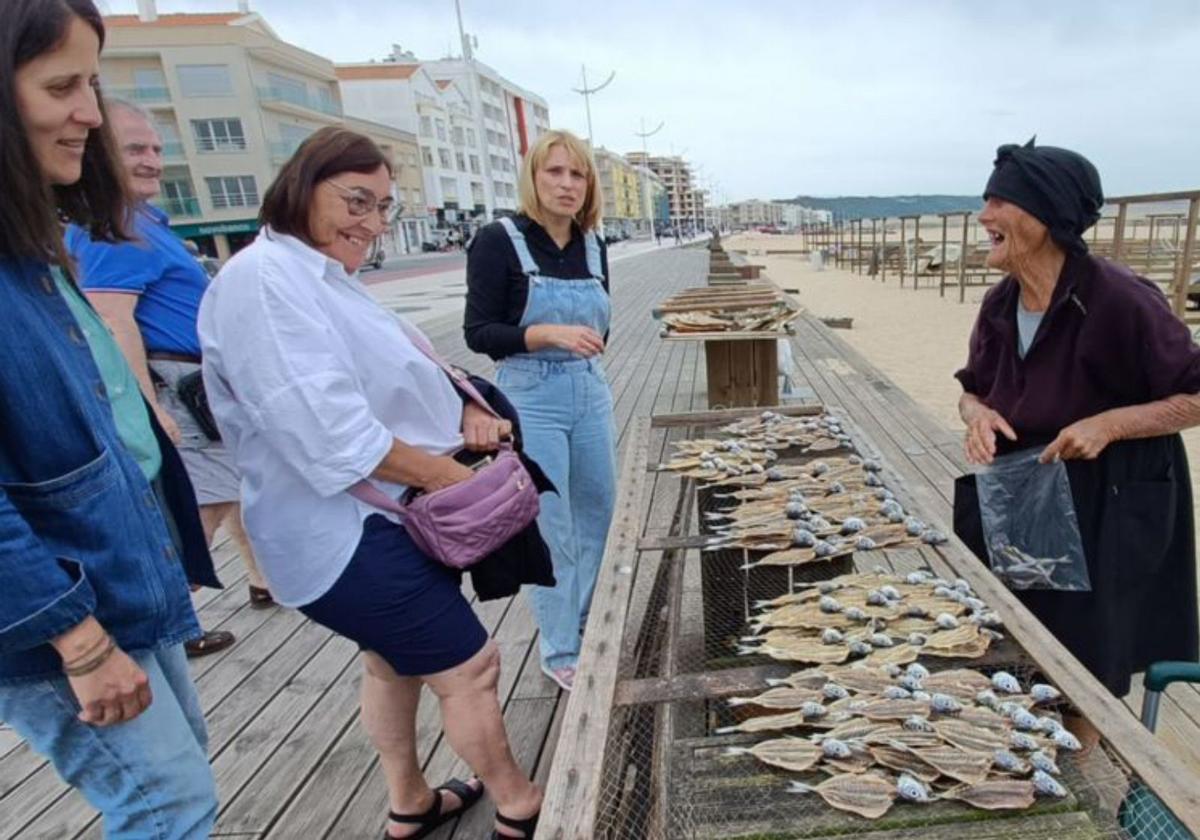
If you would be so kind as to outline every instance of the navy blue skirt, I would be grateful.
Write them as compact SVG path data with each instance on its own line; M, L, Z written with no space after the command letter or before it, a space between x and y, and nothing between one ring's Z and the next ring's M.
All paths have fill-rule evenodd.
M398 674L410 676L433 675L464 663L481 650L489 636L461 591L459 574L421 552L403 527L375 514L365 521L362 538L348 566L329 591L313 602L299 608L304 615L385 659Z

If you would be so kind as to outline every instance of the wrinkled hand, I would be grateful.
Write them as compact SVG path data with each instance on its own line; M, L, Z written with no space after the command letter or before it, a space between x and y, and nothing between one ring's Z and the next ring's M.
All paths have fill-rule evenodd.
M1017 437L1010 425L997 411L980 402L971 411L968 419L964 445L964 453L968 462L974 464L989 464L993 461L996 450L996 433L1000 432L1011 441L1016 441Z
M597 355L604 350L604 340L596 331L588 327L578 326L543 325L546 340L554 347L568 351L585 358Z
M433 492L460 482L469 478L473 475L472 470L456 461L452 456L438 456L431 459L431 468L420 488L425 492Z
M511 436L512 432L512 425L509 421L496 417L473 403L469 403L464 407L462 426L465 447L470 451L497 451L501 440Z
M182 443L182 434L174 418L164 409L156 404L154 408L156 418L165 433L172 442L177 446Z
M148 678L141 668L123 651L119 649L114 650L100 667L86 675L67 678L81 709L78 716L80 721L95 726L108 726L134 719L152 704L152 694Z
M1076 422L1064 428L1039 456L1039 463L1049 463L1060 460L1080 459L1087 460L1096 459L1114 438L1111 429L1106 419L1101 415L1095 415Z

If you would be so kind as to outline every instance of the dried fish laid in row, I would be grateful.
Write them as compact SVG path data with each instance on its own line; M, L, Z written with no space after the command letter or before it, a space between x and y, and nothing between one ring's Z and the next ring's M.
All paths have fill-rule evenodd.
M760 304L734 309L727 303L722 305L720 309L708 308L701 304L695 309L668 312L661 315L660 319L664 326L661 333L664 337L673 333L742 332L778 332L800 315L800 310L785 298L776 303L764 305Z

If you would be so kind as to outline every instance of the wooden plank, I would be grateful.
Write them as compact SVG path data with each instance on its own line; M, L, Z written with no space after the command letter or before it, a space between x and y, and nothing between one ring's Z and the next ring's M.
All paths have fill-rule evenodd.
M1191 198L1187 217L1184 244L1180 257L1178 270L1176 274L1173 300L1175 313L1182 318L1186 314L1190 287L1191 274L1196 253L1197 223L1200 216L1200 194Z
M591 840L597 799L601 781L599 756L603 755L616 684L620 644L616 643L622 631L637 560L636 541L639 533L646 480L640 466L646 462L650 423L644 419L635 424L619 486L619 495L581 652L578 680L569 700L560 739L554 754L554 767L546 791L538 837Z
M755 407L746 407L720 410L697 411L671 414L656 415L650 420L653 428L684 426L708 426L735 422L737 420L758 415L763 409ZM771 408L773 412L787 416L817 416L823 413L825 409L822 405L815 405L810 403L779 406Z
M795 663L782 663L777 664L648 678L623 680L618 684L613 705L618 706L668 702L683 699L716 698L732 696L763 688L768 678L784 677L797 670Z

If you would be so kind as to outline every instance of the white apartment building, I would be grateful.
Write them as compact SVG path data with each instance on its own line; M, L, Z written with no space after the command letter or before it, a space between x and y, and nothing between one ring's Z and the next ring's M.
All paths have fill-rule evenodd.
M306 137L324 126L345 124L335 72L331 61L282 41L260 15L247 12L158 15L153 0L141 0L138 14L106 16L107 42L100 62L104 93L134 102L149 111L163 139L165 171L160 201L178 235L192 240L208 255L224 258L255 237L261 197L279 169ZM416 137L379 126L372 138L387 146L396 166L396 183L411 196L412 185L419 191ZM424 207L422 195L415 205Z
M630 152L625 155L626 159L635 165L646 166L660 178L667 192L669 220L673 224L703 227L705 223L704 203L704 192L694 187L690 164L680 156L663 156L645 155L641 152Z
M735 228L744 228L769 225L780 226L784 225L784 209L786 205L773 202L752 199L746 201L729 204L729 218L731 226Z

